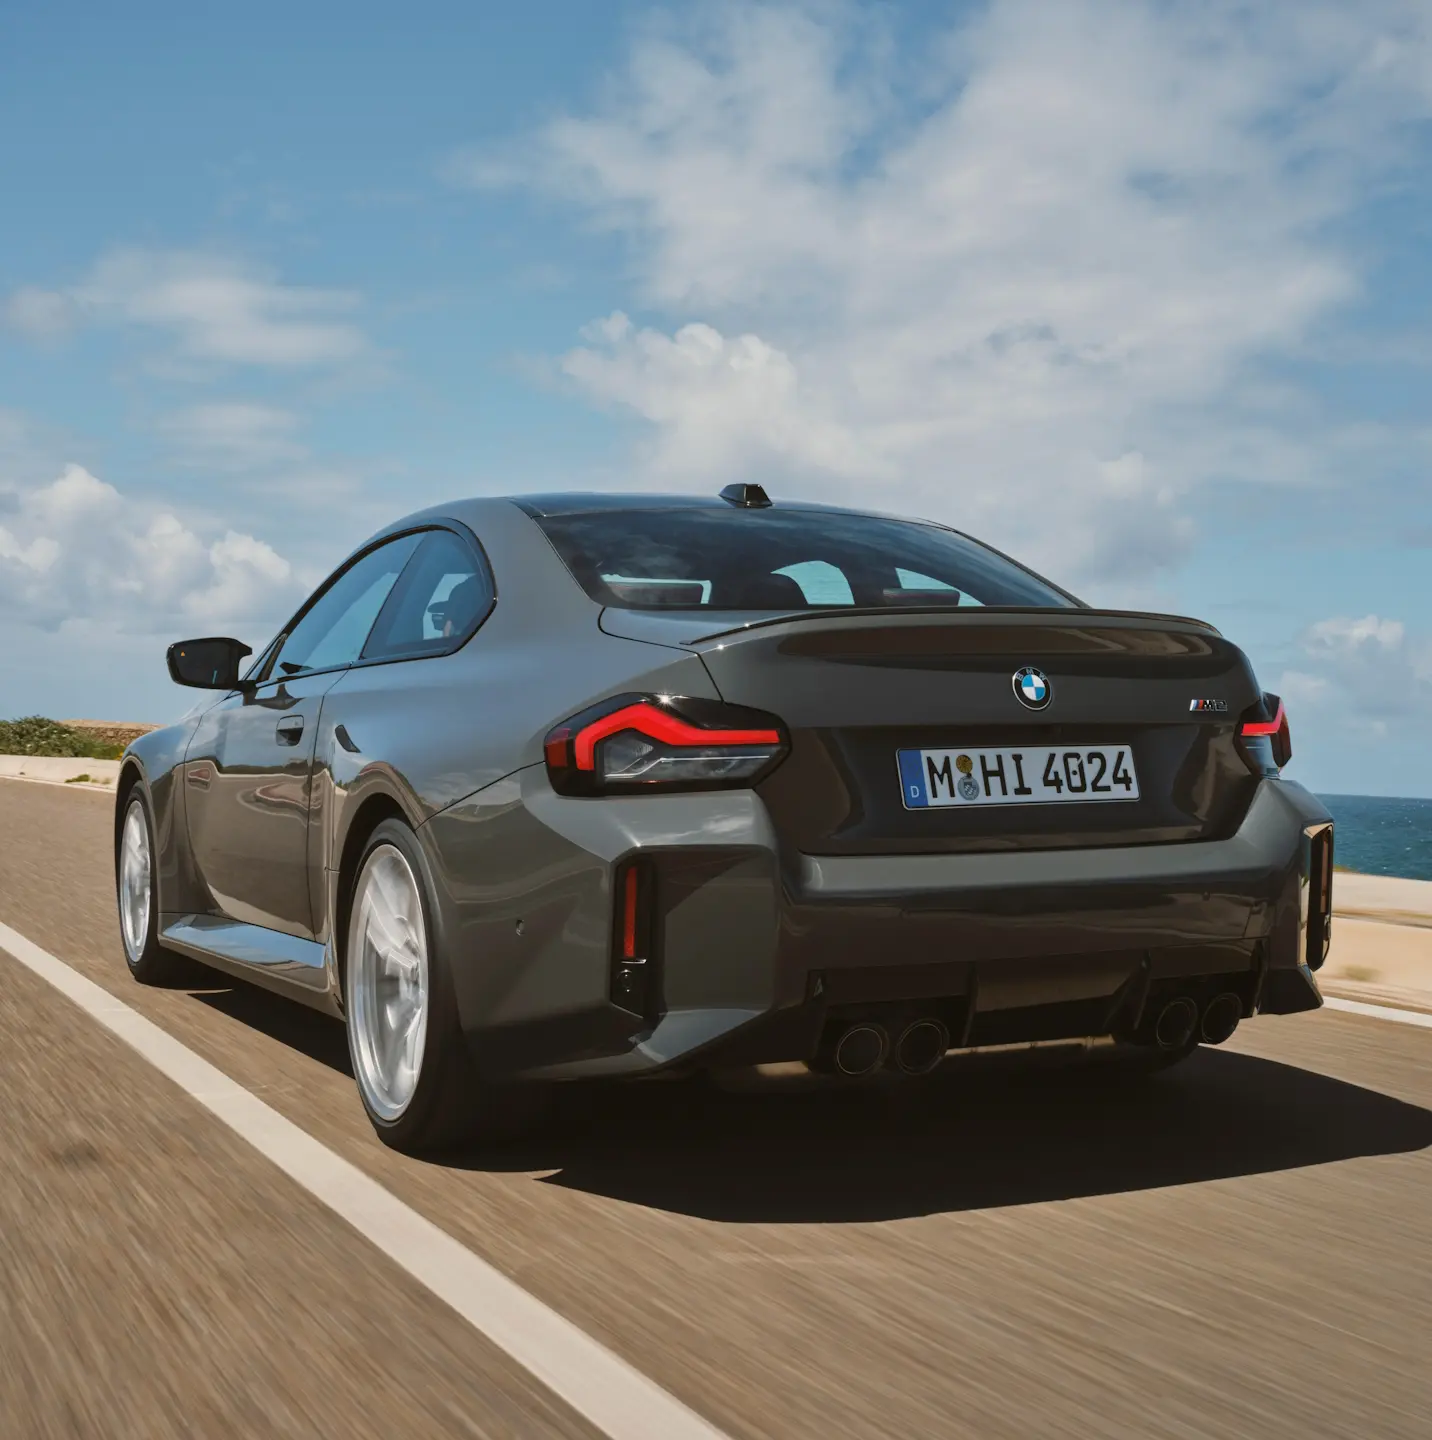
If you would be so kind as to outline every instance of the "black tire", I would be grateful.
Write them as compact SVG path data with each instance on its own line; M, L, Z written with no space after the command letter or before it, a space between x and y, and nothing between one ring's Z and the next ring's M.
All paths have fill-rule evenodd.
M350 1053L359 1097L379 1138L393 1149L414 1155L517 1139L532 1127L541 1106L535 1087L496 1086L484 1080L473 1063L459 1018L452 975L434 923L433 883L425 855L411 829L399 819L381 821L369 837L355 867L344 926L344 1005ZM416 888L426 966L425 1030L415 1084L395 1114L374 1069L372 1028L362 1018L375 1007L357 992L368 985L371 966L358 952L365 942L364 893L370 884L376 885L380 865L401 874L391 855L396 850Z
M184 986L203 982L203 969L195 962L160 945L158 934L159 896L154 824L148 801L142 786L136 783L127 794L122 819L117 829L115 846L116 894L121 943L129 972L138 983L160 987ZM144 852L147 866L147 914L142 925L126 919L126 885L134 859L126 856L126 842L132 822L142 827Z

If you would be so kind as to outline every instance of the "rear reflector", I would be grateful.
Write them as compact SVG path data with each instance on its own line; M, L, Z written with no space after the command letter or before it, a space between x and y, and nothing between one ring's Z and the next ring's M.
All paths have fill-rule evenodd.
M614 876L614 937L609 996L613 1003L636 1015L647 1017L654 997L654 966L650 963L653 925L654 873L650 863L639 857L620 864Z
M639 878L636 864L627 866L622 887L622 941L620 954L623 960L633 960L637 958L637 934L638 922Z

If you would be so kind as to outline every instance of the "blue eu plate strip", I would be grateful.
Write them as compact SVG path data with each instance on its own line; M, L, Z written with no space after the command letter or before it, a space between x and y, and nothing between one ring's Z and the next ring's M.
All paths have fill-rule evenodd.
M899 750L897 754L904 803L907 808L922 808L928 806L928 796L926 791L922 751L916 750Z

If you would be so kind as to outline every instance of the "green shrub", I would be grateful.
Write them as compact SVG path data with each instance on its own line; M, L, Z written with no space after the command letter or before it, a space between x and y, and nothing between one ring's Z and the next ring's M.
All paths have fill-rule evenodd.
M31 716L13 720L0 722L0 754L105 759L117 759L123 752L123 747L95 742L74 729L46 717Z

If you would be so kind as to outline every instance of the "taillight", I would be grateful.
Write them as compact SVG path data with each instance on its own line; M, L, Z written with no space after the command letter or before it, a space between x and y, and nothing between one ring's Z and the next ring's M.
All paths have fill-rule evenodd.
M1247 763L1257 774L1272 774L1282 770L1292 759L1290 731L1286 712L1280 697L1266 692L1260 701L1241 717L1238 734L1239 746Z
M787 746L781 723L769 714L715 701L650 695L623 695L597 705L554 728L544 740L544 754L553 789L569 795L615 794L678 789L693 790L750 786L770 771L785 754Z

